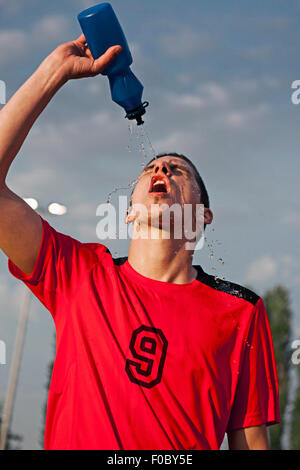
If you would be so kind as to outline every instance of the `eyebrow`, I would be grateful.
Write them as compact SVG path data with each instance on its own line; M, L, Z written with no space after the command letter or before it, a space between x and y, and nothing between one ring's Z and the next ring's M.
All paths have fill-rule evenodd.
M167 164L174 165L175 165L180 168L185 170L190 173L192 173L191 172L187 165L182 165L181 162L176 161L172 160ZM150 164L146 166L143 170L143 172L148 170L149 169L154 166L154 162L151 162Z

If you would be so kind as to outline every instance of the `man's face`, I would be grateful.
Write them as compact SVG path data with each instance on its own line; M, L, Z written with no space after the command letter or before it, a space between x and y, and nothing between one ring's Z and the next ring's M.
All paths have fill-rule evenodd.
M154 160L144 169L140 176L133 193L132 200L132 204L142 204L149 208L153 204L167 204L170 206L175 203L179 204L183 208L185 204L193 204L200 203L200 190L194 174L193 168L184 160L180 158L171 156L165 156Z
M203 214L200 219L196 214L196 206L201 204L199 185L196 180L193 168L184 160L180 158L172 156L164 156L154 160L148 164L141 174L134 190L132 197L132 210L127 218L127 222L137 221L139 225L144 224L148 226L164 229L168 231L172 226L175 231L175 225L178 229L189 219L194 228L197 221L203 221ZM192 211L184 214L185 205L192 207ZM172 211L176 205L176 212ZM172 206L171 213L168 209ZM163 217L164 213L168 217Z

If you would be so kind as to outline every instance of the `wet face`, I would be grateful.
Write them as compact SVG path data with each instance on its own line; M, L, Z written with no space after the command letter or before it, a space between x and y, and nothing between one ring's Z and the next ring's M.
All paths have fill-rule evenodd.
M142 204L149 208L153 204L167 204L170 206L175 203L180 204L181 208L185 204L193 204L200 203L200 190L194 174L193 168L184 160L180 158L171 156L164 156L152 161L142 172L137 183L132 196L132 204Z
M150 162L141 174L135 188L131 199L132 203L132 208L126 220L129 222L137 221L139 225L144 223L148 226L167 229L164 220L170 220L171 227L175 227L176 219L181 226L187 214L183 217L183 211L186 204L192 205L191 221L194 228L197 220L200 220L196 213L196 206L201 204L200 189L195 176L193 168L184 160L180 158L172 156L164 156ZM171 211L170 218L163 218L163 213L169 214L169 207L176 205L177 212Z

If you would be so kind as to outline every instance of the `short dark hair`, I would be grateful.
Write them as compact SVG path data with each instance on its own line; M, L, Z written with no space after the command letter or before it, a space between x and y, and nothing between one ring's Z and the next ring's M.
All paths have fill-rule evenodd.
M203 203L204 207L209 208L210 204L208 193L205 185L197 169L190 159L184 155L183 154L179 154L175 152L170 152L172 153L162 153L157 155L150 160L145 167L147 167L150 163L156 159L166 156L171 156L180 158L186 161L192 168L194 172L195 178L198 184L200 190L201 202Z

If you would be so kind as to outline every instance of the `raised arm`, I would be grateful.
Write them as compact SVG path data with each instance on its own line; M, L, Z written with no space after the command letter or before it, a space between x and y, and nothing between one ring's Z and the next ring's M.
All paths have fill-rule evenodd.
M6 177L11 164L21 147L34 122L61 86L70 79L95 76L107 67L115 58L121 50L120 46L114 46L108 49L105 54L94 61L86 44L85 37L81 35L77 40L60 45L45 59L34 73L13 96L0 112L0 247L7 256L23 271L29 274L33 270L40 246L42 235L42 226L40 217L19 197L6 186Z

